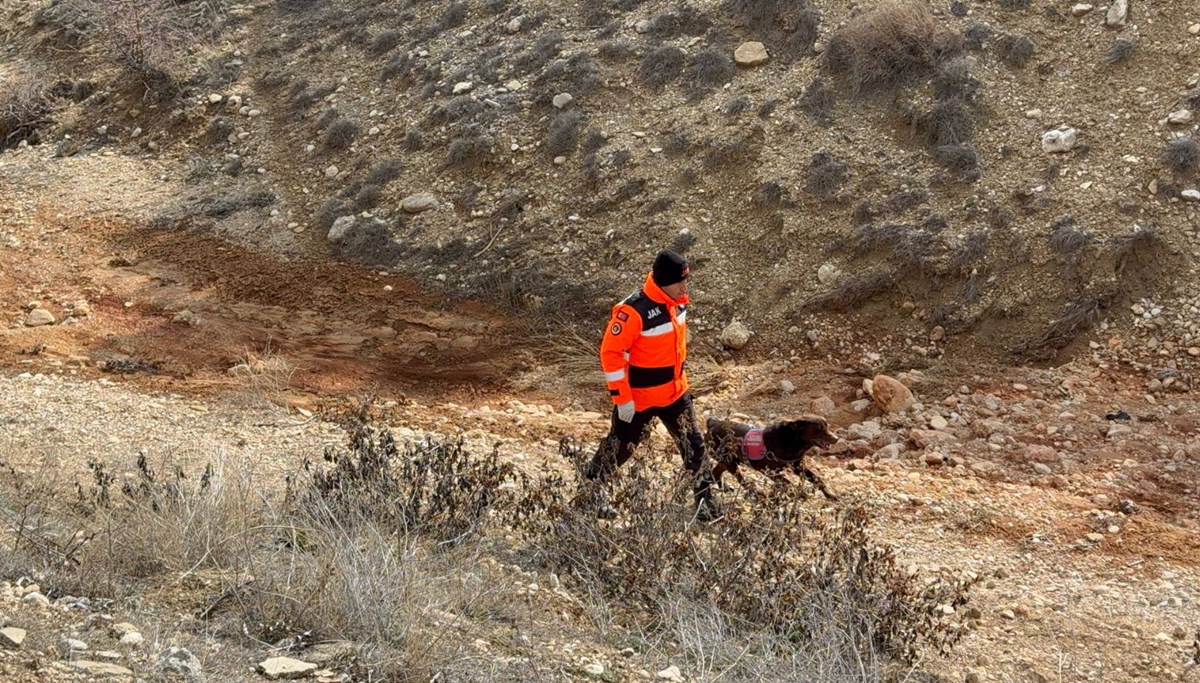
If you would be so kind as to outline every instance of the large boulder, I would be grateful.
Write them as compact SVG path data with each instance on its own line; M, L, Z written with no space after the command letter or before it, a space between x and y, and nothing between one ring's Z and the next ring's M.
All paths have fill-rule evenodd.
M876 405L883 411L887 413L896 413L905 411L915 403L915 399L911 391L897 379L882 374L874 376L871 387L871 396Z

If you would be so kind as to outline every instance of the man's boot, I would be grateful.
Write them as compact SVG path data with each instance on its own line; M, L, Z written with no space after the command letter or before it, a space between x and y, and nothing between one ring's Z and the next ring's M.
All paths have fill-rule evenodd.
M712 491L712 483L710 478L700 476L697 480L694 490L695 518L702 523L710 523L719 520L723 515Z

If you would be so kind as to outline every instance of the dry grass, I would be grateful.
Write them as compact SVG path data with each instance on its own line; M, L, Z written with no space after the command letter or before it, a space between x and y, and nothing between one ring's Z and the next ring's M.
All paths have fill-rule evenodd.
M854 17L832 34L825 55L825 67L833 75L849 86L853 92L860 93L893 87L929 70L945 59L958 55L964 48L963 36L941 24L925 2L917 0L886 0L871 10Z
M1190 137L1178 137L1170 141L1163 153L1163 162L1174 173L1183 175L1194 174L1200 167L1200 144Z
M23 142L35 144L40 141L40 130L51 123L55 105L43 80L32 77L23 77L0 83L0 150L12 148Z
M227 372L242 384L246 394L255 399L275 403L283 400L283 395L290 387L297 368L277 351L268 346L260 353L247 350Z

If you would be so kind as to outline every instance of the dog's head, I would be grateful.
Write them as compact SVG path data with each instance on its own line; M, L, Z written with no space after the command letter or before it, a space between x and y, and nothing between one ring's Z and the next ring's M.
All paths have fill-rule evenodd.
M780 438L788 448L801 453L811 447L826 449L837 443L838 438L831 433L827 422L824 418L817 416L804 416L798 419L785 422L781 425Z

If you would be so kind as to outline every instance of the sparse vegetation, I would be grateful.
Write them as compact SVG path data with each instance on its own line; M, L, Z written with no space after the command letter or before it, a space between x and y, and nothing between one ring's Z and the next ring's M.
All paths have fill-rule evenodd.
M453 139L448 147L445 163L445 167L463 170L477 169L487 163L491 157L491 144L488 139L478 134L466 133Z
M1035 46L1032 40L1026 36L1018 34L1005 34L998 39L995 45L996 55L1002 62L1011 67L1016 68L1023 67L1033 55Z
M712 25L712 21L705 14L689 4L683 4L677 9L658 16L652 22L650 33L660 39L670 39L680 36L703 36Z
M1194 174L1200 167L1200 144L1190 137L1179 137L1172 139L1164 151L1163 156L1164 164L1173 172L1179 174Z
M730 81L736 72L736 67L731 59L725 54L712 50L704 50L693 55L689 61L684 77L687 89L694 95L701 95Z
M808 177L805 188L808 193L823 198L833 198L850 177L849 165L827 152L818 152L812 156L808 169Z
M919 74L927 72L945 59L958 55L964 47L963 35L942 25L933 14L926 3L915 0L889 0L868 11L853 17L842 27L832 34L825 55L825 67L829 72L857 93L896 86Z
M386 30L377 34L371 41L370 50L373 55L383 55L395 49L400 44L400 33L394 30Z
M548 154L554 157L570 154L575 151L578 144L579 133L583 124L583 117L578 111L573 109L557 113L551 120L549 126L549 132L545 148Z
M339 151L347 149L355 142L361 130L358 125L346 118L338 118L332 122L325 128L322 138L323 147L327 150Z
M44 83L39 79L28 77L5 82L0 87L0 150L12 148L23 142L34 144L40 142L40 130L51 123L55 107Z
M1136 51L1136 45L1131 39L1122 37L1115 40L1106 51L1102 60L1104 64L1111 66L1125 61L1132 57Z
M685 61L685 54L679 48L672 46L662 46L650 52L640 62L638 71L641 81L646 85L652 88L658 89L678 79L682 73Z
M835 97L831 89L827 87L823 78L817 77L804 91L796 104L819 124L827 127L832 124L832 113L835 102Z
M722 11L761 38L774 53L788 59L796 59L810 54L818 33L821 16L810 0L724 0L721 6Z

